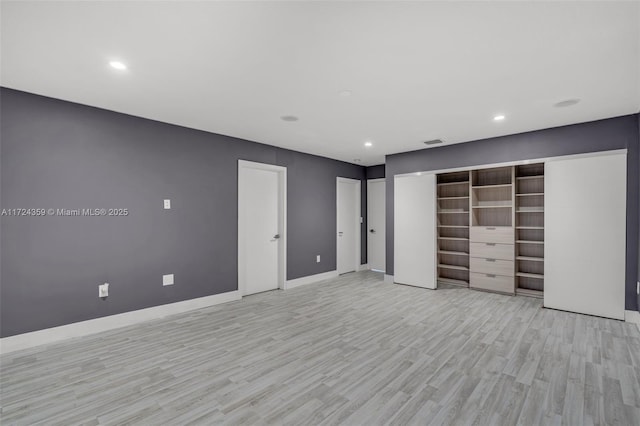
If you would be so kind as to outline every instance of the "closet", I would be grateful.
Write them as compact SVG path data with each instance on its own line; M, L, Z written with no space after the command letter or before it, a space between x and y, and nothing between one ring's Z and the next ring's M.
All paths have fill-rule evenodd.
M545 307L620 319L624 318L626 215L626 151L606 152L551 158L540 161L497 167L479 167L468 170L412 173L394 176L394 282L434 289L440 286L457 286L509 295L543 298Z
M503 167L437 174L438 282L508 294L521 294L529 296L542 297L543 292L544 260L543 248L544 240L543 216L544 198L544 163L528 165Z
M515 231L516 235L516 294L542 297L544 288L544 163L518 166L515 169L515 177L516 227Z
M511 294L515 293L514 278L514 186L513 182L514 171L513 167L503 167L472 171L472 225L470 233L471 278L470 283L471 288Z
M470 173L467 171L455 173L450 173L437 176L437 214L438 218L437 233L438 281L467 287L469 282L469 179Z

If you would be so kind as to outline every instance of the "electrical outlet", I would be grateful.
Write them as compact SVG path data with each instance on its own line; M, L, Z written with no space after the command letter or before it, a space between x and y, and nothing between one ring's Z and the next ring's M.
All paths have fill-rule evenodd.
M174 274L169 274L167 275L163 275L163 286L173 285L174 283Z
M164 209L171 209L171 200L169 199L164 199Z
M109 283L105 283L101 285L99 285L99 296L100 298L104 298L108 297L108 295Z
M320 263L321 259L320 255L317 255L316 258L316 263Z

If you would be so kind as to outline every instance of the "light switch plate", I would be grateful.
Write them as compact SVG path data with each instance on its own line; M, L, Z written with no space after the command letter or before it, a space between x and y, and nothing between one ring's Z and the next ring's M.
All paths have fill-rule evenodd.
M321 259L320 255L317 255L316 258L316 262L319 263L320 263Z
M171 200L169 199L164 199L164 209L171 209Z
M105 283L101 285L99 285L99 297L102 298L108 297L108 295L109 283Z
M174 283L174 274L169 274L167 275L163 275L163 286L173 285Z

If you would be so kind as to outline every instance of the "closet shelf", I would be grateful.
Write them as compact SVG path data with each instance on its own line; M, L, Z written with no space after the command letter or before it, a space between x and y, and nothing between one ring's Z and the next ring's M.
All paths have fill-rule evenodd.
M469 211L453 211L442 210L438 211L438 214L469 214Z
M440 187L445 186L461 185L463 184L468 185L469 182L467 181L463 181L459 182L455 182L439 183L436 185Z
M518 197L535 196L544 196L544 193L519 193L515 195Z
M543 291L538 290L521 288L517 288L516 291L516 295L526 296L539 298L543 298Z
M544 262L544 258L542 257L521 256L517 256L516 259L518 260L529 261Z
M448 269L460 270L467 271L469 270L469 268L464 266L456 265L438 264L438 267Z
M517 229L530 230L542 230L545 228L541 226L519 226L515 228Z
M544 177L544 175L537 175L533 176L528 176L520 177L516 177L517 180L524 180L539 179L543 179Z
M485 209L504 208L512 208L512 205L488 205L484 206L472 206L472 208L477 209Z
M450 278L440 277L436 280L441 283L453 285L458 286L468 287L469 285L468 281L454 279Z
M523 244L540 244L540 245L544 244L544 241L525 240L516 240L516 243Z
M452 237L438 237L439 240L444 240L461 241L468 241L469 239L470 238Z
M517 271L516 276L521 277L534 278L539 279L543 279L545 275L541 274L536 274L530 273L518 272Z
M512 184L497 184L493 185L482 185L472 186L473 189L484 189L503 188L512 187Z
M469 228L469 226L467 225L438 225L439 228Z
M449 255L467 256L470 254L466 252L455 251L441 250L436 253L440 254Z
M436 199L441 200L458 200L467 199L470 197L468 196L458 196L454 197L439 197Z
M533 208L531 209L522 209L516 210L516 213L543 213L545 209L541 208Z

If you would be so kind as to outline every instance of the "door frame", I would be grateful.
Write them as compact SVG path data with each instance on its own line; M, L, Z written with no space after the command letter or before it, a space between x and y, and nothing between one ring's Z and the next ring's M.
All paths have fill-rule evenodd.
M369 256L370 252L369 248L369 230L370 226L369 222L370 202L370 190L369 183L386 183L386 178L378 178L374 179L367 179L367 226L365 230L367 237L367 264L371 270L373 270L369 261ZM385 222L385 233L383 233L385 257L384 255L385 269L386 271L386 186L385 189L385 202L383 206L383 222ZM385 273L385 271L380 271L376 270L374 271Z
M344 183L355 184L356 200L356 214L354 219L355 223L355 259L354 272L358 272L360 270L361 260L361 187L361 181L356 179L337 177L336 180L336 232L335 236L336 240L336 270L339 275L338 266L338 254L339 238L338 233L339 213L340 209L338 192L340 183Z
M280 244L278 252L278 289L285 289L287 270L287 205L287 169L286 167L244 160L238 160L237 205L238 237L237 241L238 257L238 279L237 283L240 296L244 296L246 289L246 279L244 271L244 267L246 263L245 252L245 225L244 220L240 213L243 206L243 192L240 184L242 169L255 169L276 172L278 175L278 185L279 199L278 201L279 213Z

